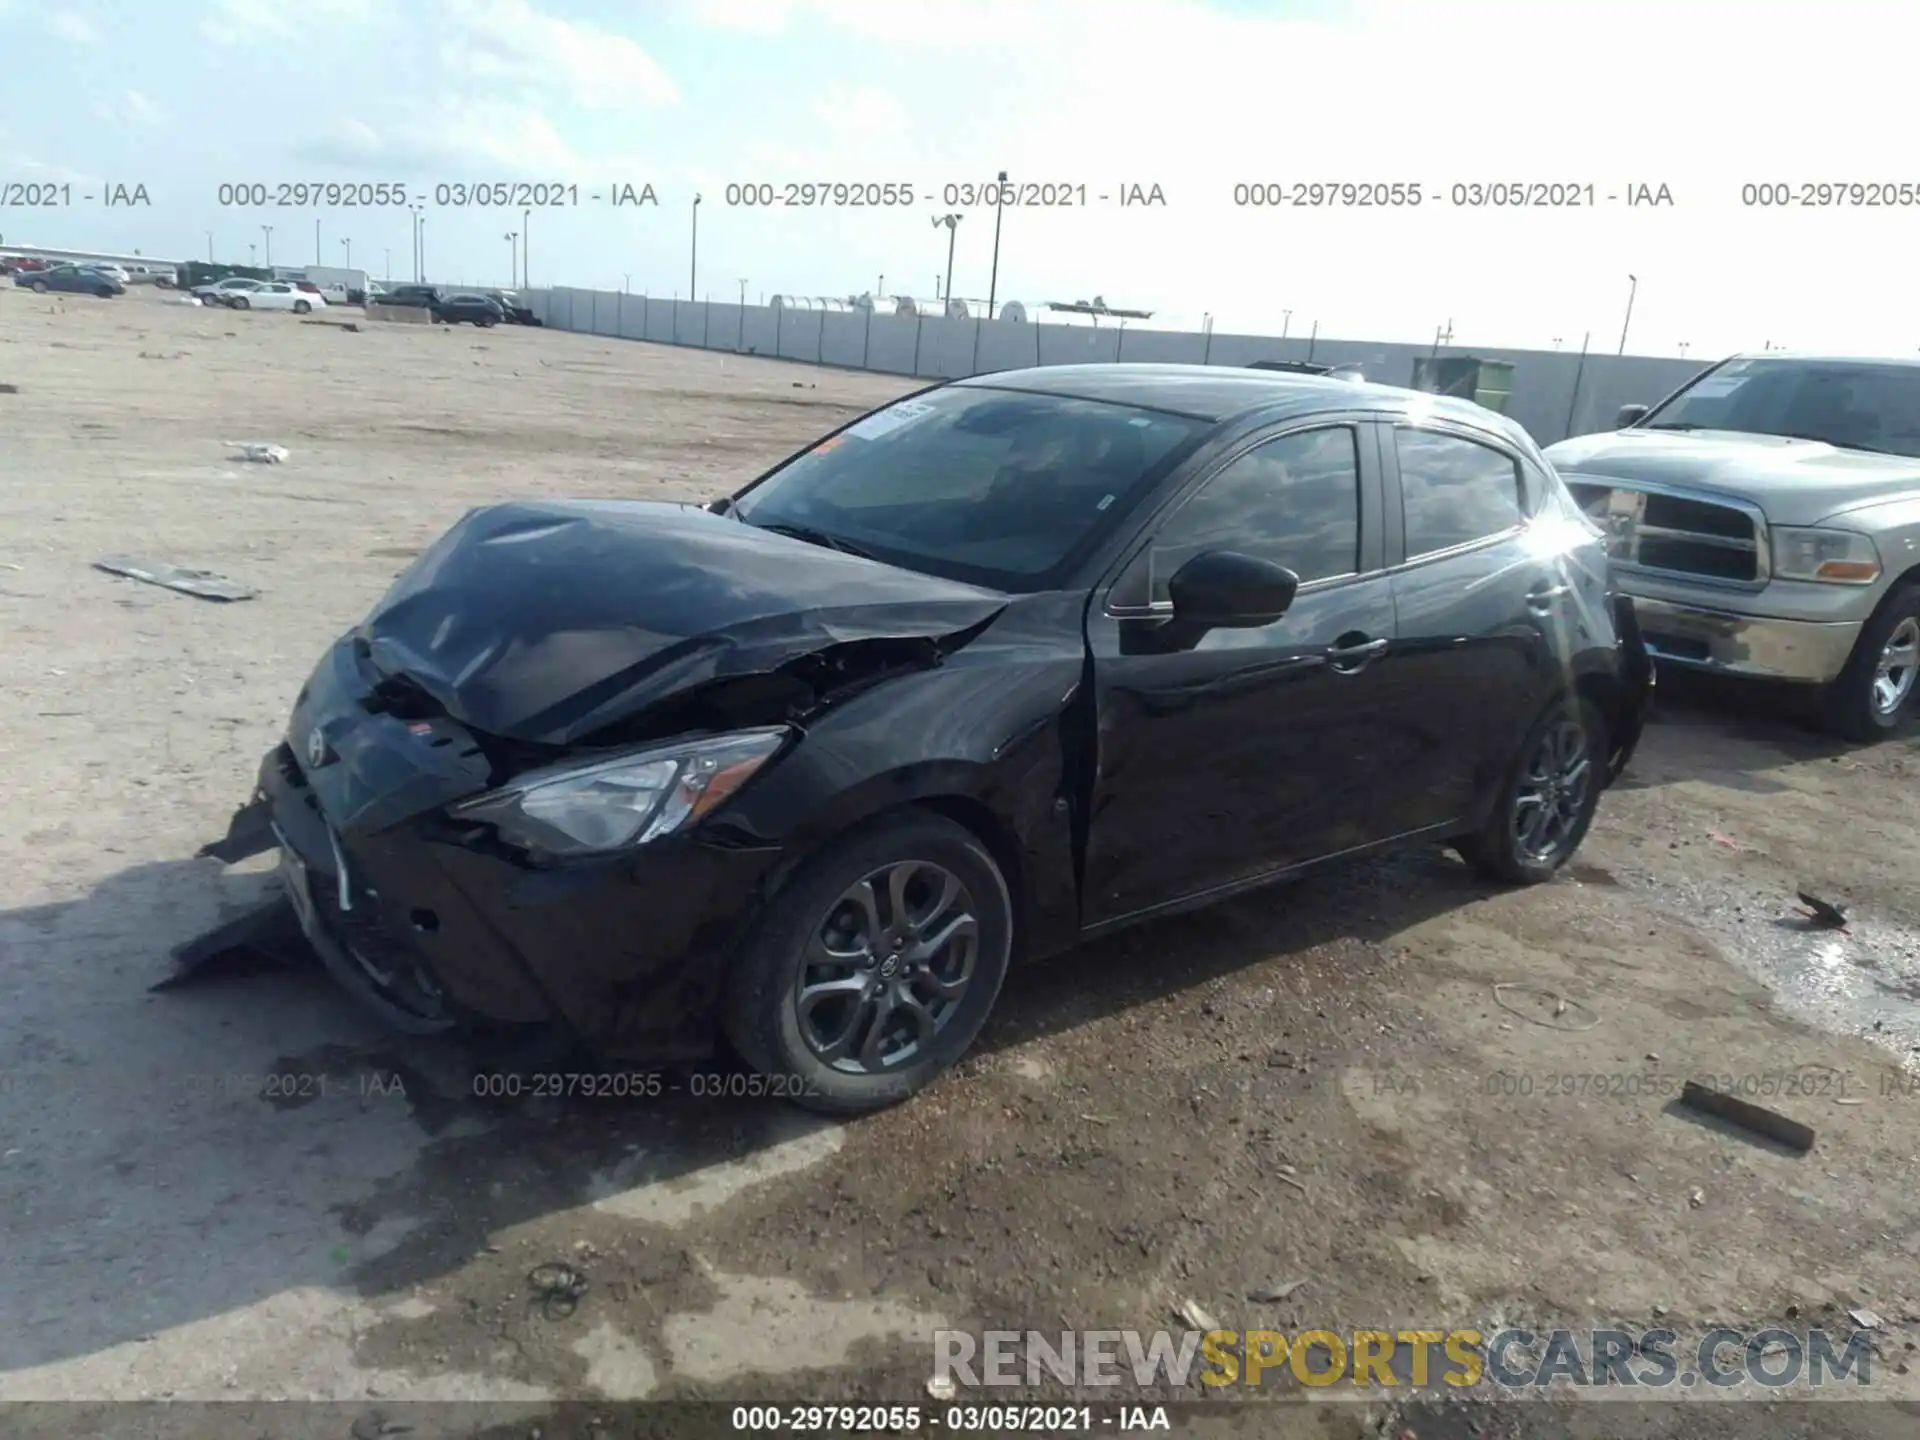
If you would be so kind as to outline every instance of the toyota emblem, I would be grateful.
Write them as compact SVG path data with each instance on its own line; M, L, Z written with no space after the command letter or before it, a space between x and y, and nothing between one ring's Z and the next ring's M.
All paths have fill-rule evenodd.
M316 728L307 736L306 755L310 767L317 768L326 764L329 757L329 747L322 729Z

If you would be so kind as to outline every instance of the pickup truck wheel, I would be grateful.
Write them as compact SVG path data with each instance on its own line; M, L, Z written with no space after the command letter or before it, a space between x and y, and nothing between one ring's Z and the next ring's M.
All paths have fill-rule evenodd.
M725 1031L742 1058L771 1082L771 1092L823 1113L854 1114L883 1108L912 1096L962 1056L974 1042L999 992L1011 951L1013 919L1009 889L995 861L971 833L944 817L918 810L888 816L850 831L800 867L775 894L744 943L728 984Z
M1912 711L1920 669L1920 583L1909 583L1892 590L1862 631L1845 668L1826 690L1824 709L1827 728L1846 738L1868 744L1892 735Z
M1611 753L1606 720L1597 706L1582 696L1565 696L1551 704L1530 732L1495 807L1481 831L1458 842L1461 855L1488 877L1508 884L1535 884L1548 880L1575 853L1590 827L1604 783L1606 763Z

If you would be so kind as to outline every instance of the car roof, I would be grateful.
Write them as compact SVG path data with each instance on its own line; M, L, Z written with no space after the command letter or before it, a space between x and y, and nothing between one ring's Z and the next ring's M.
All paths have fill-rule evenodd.
M1335 409L1401 412L1417 409L1426 414L1504 430L1501 417L1470 402L1378 384L1322 376L1238 367L1147 363L1099 363L1039 367L989 373L955 382L964 386L1008 389L1151 408L1217 423L1255 414L1272 414L1275 418Z
M1807 352L1777 351L1743 352L1730 356L1728 360L1792 361L1831 364L1920 367L1920 357L1892 356L1857 356Z

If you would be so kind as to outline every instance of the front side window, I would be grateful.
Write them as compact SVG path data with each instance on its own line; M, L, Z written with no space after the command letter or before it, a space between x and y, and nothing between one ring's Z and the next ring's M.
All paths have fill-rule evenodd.
M966 385L907 397L822 441L739 496L730 512L751 525L804 528L890 563L1003 589L1034 591L1053 582L1213 428L1206 421L1098 401Z
M1288 434L1260 445L1230 462L1212 477L1165 522L1150 548L1149 599L1156 603L1168 601L1168 580L1186 561L1208 550L1227 550L1270 561L1295 572L1303 584L1359 571L1360 485L1355 429L1345 425Z
M1410 559L1467 544L1511 530L1525 518L1519 462L1502 450L1451 434L1401 426L1394 431L1402 497L1406 556Z

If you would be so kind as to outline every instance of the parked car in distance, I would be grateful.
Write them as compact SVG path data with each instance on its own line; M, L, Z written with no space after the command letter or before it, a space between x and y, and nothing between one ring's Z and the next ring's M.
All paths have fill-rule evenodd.
M1863 743L1890 735L1915 713L1916 676L1920 674L1920 363L1908 360L1769 355L1732 357L1704 371L1657 405L1624 407L1615 432L1567 439L1545 451L1593 519L1606 531L1619 586L1635 597L1648 646L1660 664L1813 686L1830 729Z
M434 320L449 324L469 323L485 328L500 324L508 318L507 310L499 301L489 296L474 292L458 292L439 296L430 306Z
M252 289L232 291L226 302L230 308L287 311L302 314L326 308L327 302L317 289L305 289L293 281L256 282Z
M127 269L117 264L82 262L82 267L108 276L124 286L131 284L131 274Z
M125 294L126 285L107 273L75 265L58 265L45 269L15 273L14 284L40 293L55 292L93 294L105 299Z
M373 298L376 304L413 308L431 308L438 298L438 292L433 286L422 284L402 284L386 287Z
M969 1050L1012 962L1054 956L1085 938L1394 845L1445 842L1503 882L1547 881L1573 853L1638 740L1653 682L1628 601L1610 594L1605 548L1523 429L1468 402L1334 380L1220 367L1098 364L1003 372L920 391L840 428L711 507L639 501L515 502L472 510L404 572L370 614L323 655L227 835L204 852L230 862L279 847L293 910L339 983L397 1028L420 1035L475 1022L640 1065L698 1058L725 1036L777 1093L829 1112L863 1111L907 1097Z
M495 300L502 308L506 322L532 326L542 326L543 322L533 310L527 306L516 292L509 290L488 290L481 293Z
M267 282L245 277L230 276L220 280L194 287L191 293L206 303L225 305L230 305L235 297L247 295Z

